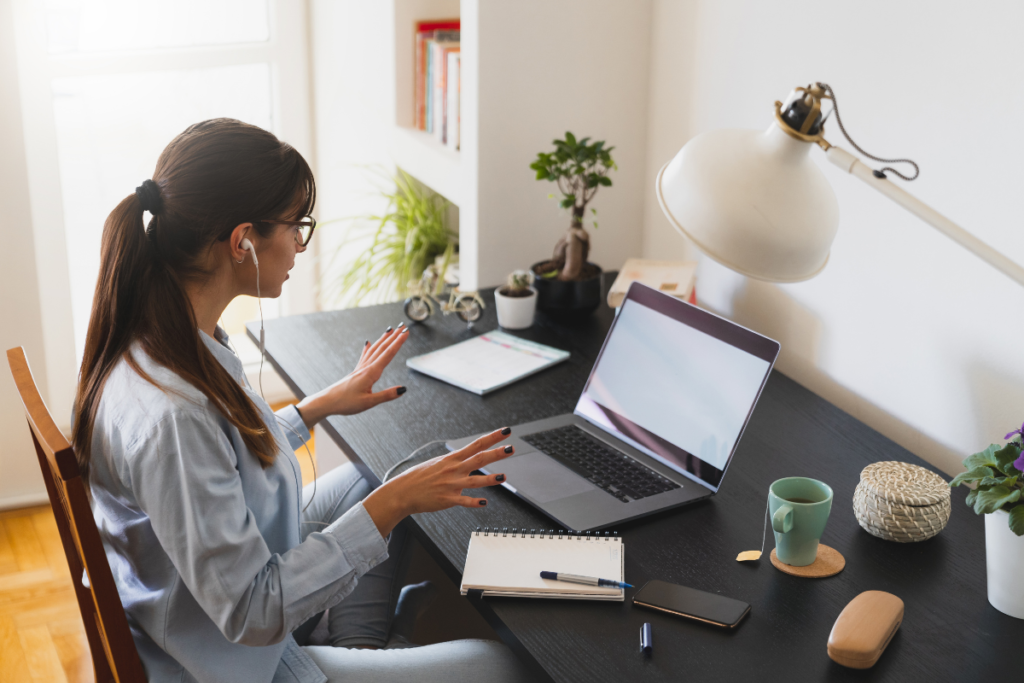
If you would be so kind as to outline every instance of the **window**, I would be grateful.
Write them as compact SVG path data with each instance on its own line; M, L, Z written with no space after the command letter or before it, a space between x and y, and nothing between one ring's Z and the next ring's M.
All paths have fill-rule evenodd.
M98 269L100 237L106 215L151 174L161 150L176 135L196 121L222 116L240 119L272 131L309 157L310 126L305 3L285 0L15 0L21 88L37 249L50 253L39 276L57 284L42 292L46 337L63 341L48 343L47 366L57 359L56 372L65 376L59 356L73 358L75 371L80 362ZM280 300L263 300L264 317L313 309L312 277L293 277ZM251 344L244 339L244 323L260 315L255 300L240 296L222 318L243 359L252 360ZM73 382L58 388L51 380L49 389L73 393Z

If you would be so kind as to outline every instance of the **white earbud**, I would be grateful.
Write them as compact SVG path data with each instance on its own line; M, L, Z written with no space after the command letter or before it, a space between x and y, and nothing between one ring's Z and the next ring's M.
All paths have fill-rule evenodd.
M253 259L254 265L258 266L258 260L256 254L255 248L251 242L248 238L243 238L239 244L240 248L250 251Z

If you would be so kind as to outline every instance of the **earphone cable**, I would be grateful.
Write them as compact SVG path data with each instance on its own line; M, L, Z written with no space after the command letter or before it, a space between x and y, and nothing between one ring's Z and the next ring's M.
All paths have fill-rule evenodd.
M262 372L264 361L265 350L264 343L264 319L262 309L262 302L260 290L260 283L258 263L255 258L255 250L253 250L254 260L254 264L256 268L256 278L257 298L260 314L261 321L260 340L260 365L258 373L258 382L260 390L260 394L266 401L262 383Z
M315 498L317 487L317 480L315 460L310 450L306 441L303 441L303 446L309 458L313 471L313 492L309 500L302 509L303 514ZM275 414L275 419L291 431L298 438L302 441L302 436L289 424L284 420Z
M303 508L302 513L306 510L312 502L315 497L317 488L317 480L315 459L308 446L307 442L302 439L302 436L289 424L275 414L275 419L286 427L300 439L303 441L303 446L309 458L311 466L313 470L313 480L314 488L309 502ZM239 355L229 335L225 338L233 353L237 356ZM217 324L222 326L220 319ZM261 398L262 396L262 386L261 388Z
M385 484L388 481L396 469L402 465L407 463L412 460L423 450L433 445L446 443L446 440L442 439L428 442L422 445L416 449L408 456L396 463L390 468L386 472L382 480Z

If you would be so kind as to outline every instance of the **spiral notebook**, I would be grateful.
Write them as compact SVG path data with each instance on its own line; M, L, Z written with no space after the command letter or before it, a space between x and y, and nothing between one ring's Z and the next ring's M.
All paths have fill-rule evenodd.
M621 538L610 533L590 535L582 533L488 528L472 533L460 593L479 590L485 596L496 596L623 601L625 593L621 588L591 586L539 578L542 570L624 581L624 547Z

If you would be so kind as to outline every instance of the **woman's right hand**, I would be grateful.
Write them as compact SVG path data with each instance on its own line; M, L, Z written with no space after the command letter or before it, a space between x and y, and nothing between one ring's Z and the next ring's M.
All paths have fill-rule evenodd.
M443 510L456 506L479 508L487 505L486 499L463 496L462 490L498 485L505 480L504 474L470 475L473 471L510 456L514 451L513 447L490 448L505 439L512 432L508 427L483 436L462 449L429 460L410 469L374 490L362 503L370 515L382 537L386 537L400 521L410 514Z

